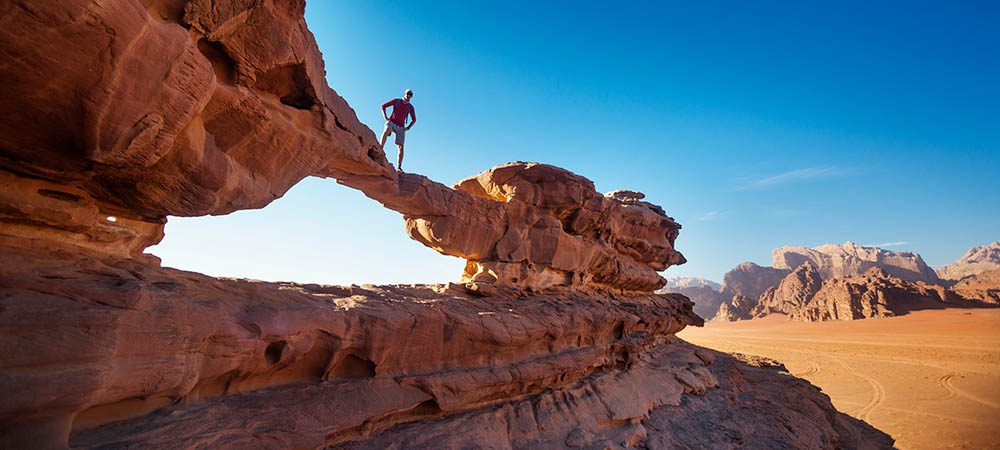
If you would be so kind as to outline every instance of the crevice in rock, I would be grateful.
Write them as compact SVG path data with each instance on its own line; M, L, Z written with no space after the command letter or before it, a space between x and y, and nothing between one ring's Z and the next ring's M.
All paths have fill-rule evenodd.
M235 85L237 78L236 64L220 42L213 41L203 38L197 42L197 47L202 54L206 57L211 64L217 80L221 83L231 85Z
M351 354L345 356L328 371L327 379L338 378L353 378L374 377L376 374L376 365L371 361Z
M315 90L309 78L304 63L299 63L276 67L257 75L253 88L259 91L273 94L278 97L281 103L297 109L308 110L319 103ZM334 114L335 121L338 127L347 130L337 119Z
M37 192L41 195L47 197L53 198L58 200L67 201L79 201L83 198L80 196L64 192L46 189L39 189Z
M413 422L446 416L444 412L434 399L429 399L407 410L370 419L355 427L336 431L327 435L324 448L330 448L339 444L363 439L380 433L391 428Z
M339 118L335 115L333 115L334 121L336 126L342 130L350 132L350 130L340 122Z

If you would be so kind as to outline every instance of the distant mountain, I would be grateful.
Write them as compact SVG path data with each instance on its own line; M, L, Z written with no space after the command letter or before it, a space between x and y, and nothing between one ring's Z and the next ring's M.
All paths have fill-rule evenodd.
M971 300L977 300L988 303L996 304L1000 304L1000 269L993 269L963 278L951 287L952 290L962 297Z
M721 290L723 297L727 299L740 295L756 300L765 290L778 284L791 270L760 266L751 262L743 262L725 274Z
M740 264L725 275L721 290L723 301L712 320L721 321L741 320L761 317L774 313L782 313L796 319L809 321L882 317L903 314L913 309L962 305L984 306L1000 304L1000 270L981 272L979 276L967 276L960 282L942 280L915 252L896 252L847 242L841 245L828 244L813 248L784 246L772 251L774 267L763 267L749 262ZM956 275L963 272L1000 268L1000 241L985 247L975 247L956 263L941 269L942 273ZM945 287L954 284L952 290Z
M809 302L823 286L823 280L815 267L810 262L805 262L784 278L777 287L768 288L759 298L757 304L750 313L754 317L761 317L770 313L783 313L792 315L806 307Z
M793 270L805 262L811 262L824 280L848 276L861 275L873 267L880 267L890 275L911 282L939 283L938 275L923 260L920 255L912 252L894 252L875 247L865 247L849 241L841 245L827 244L813 248L785 246L772 251L773 267L777 269Z
M994 269L1000 269L1000 240L985 246L976 246L969 249L963 257L951 264L937 269L937 274L940 278L950 280L958 280L964 277L977 274L986 271Z
M696 277L673 277L667 278L667 282L664 288L685 288L703 286L708 286L717 292L721 289L721 285L718 283L708 279Z
M913 310L961 306L988 306L1000 303L1000 271L982 280L970 281L966 290L951 290L939 285L907 281L891 275L881 267L872 267L863 274L837 278L821 281L817 270L808 263L802 265L782 280L778 287L767 289L756 302L741 296L734 298L732 304L722 304L713 321L729 321L759 318L774 313L786 314L791 319L805 321L848 320L904 315Z
M710 286L706 285L689 287L666 287L658 291L665 293L679 293L687 297L694 302L693 311L704 319L707 320L715 316L719 307L724 301L724 297Z

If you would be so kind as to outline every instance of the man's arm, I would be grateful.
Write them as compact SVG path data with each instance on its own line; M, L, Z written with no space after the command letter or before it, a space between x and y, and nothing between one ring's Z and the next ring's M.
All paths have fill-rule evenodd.
M389 119L388 115L386 113L386 108L390 106L394 106L398 99L393 99L381 105L382 112L384 117L387 122Z
M415 110L411 103L410 107L410 111L411 123L406 127L406 131L413 127L416 121Z

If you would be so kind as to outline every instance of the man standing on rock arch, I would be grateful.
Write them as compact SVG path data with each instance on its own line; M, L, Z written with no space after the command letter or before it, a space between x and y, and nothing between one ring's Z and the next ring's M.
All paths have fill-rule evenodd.
M386 122L384 131L381 137L380 145L383 149L388 136L392 133L396 133L395 142L398 147L398 155L397 172L402 172L401 166L403 161L404 151L405 132L414 126L416 120L414 108L409 102L413 95L413 91L407 88L402 99L398 98L389 101L382 105L382 112ZM393 106L391 117L386 114L386 107ZM404 125L408 114L412 119L409 126Z

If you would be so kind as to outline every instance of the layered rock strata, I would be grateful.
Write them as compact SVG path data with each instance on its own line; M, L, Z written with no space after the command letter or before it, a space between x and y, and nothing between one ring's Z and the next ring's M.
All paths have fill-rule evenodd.
M303 1L176 0L12 1L0 18L0 184L0 381L0 448L212 447L247 448L381 448L391 441L402 447L719 447L886 448L892 438L835 410L827 397L804 381L737 363L732 358L686 344L673 335L685 326L702 324L686 298L675 294L652 294L664 281L656 272L685 261L673 247L680 226L635 191L598 194L589 180L556 167L532 163L507 163L449 187L415 174L397 174L346 102L325 84L322 58L303 20ZM166 268L141 251L161 239L166 215L194 216L263 207L308 175L331 176L404 214L410 236L441 252L469 259L465 285L411 287L339 287L217 278Z
M218 447L293 448L379 448L392 441L405 448L487 445L496 448L540 448L610 443L617 446L668 445L678 441L709 448L741 441L755 446L781 442L808 448L877 448L891 445L889 437L833 409L828 398L806 382L737 364L730 357L691 346L671 336L685 326L700 323L683 296L667 294L611 298L567 292L559 296L529 296L516 299L480 297L459 284L421 287L340 287L213 278L130 260L102 259L76 252L41 252L3 246L0 279L3 308L0 312L0 351L7 355L0 373L5 401L0 408L0 443L34 448L136 446L163 448ZM719 421L701 433L708 417L724 418L738 410L757 417ZM782 415L781 424L767 418Z
M953 263L935 270L937 274L941 279L952 280L959 280L965 277L978 274L987 271L1000 269L1000 240L984 246L976 246L969 249L963 256Z
M596 192L590 180L560 168L545 164L516 162L498 166L456 183L455 188L450 188L419 175L403 173L396 180L374 175L359 175L333 169L324 173L341 183L358 189L387 207L405 214L407 231L412 238L444 254L468 259L463 280L494 293L494 286L536 291L554 287L617 292L650 292L663 286L666 281L656 272L686 261L684 257L672 247L681 227L657 206L640 200L642 193L616 191L603 195Z

